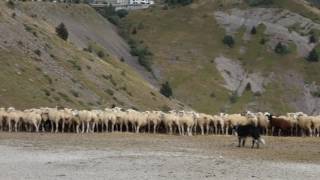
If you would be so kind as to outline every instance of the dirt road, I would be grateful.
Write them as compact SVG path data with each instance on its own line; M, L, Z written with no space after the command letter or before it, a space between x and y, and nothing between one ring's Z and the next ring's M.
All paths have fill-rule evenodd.
M204 136L186 137L163 135L137 134L127 133L101 134L56 134L16 133L0 133L0 179L247 179L318 179L320 175L320 138L292 138L266 137L267 144L260 149L250 149L248 144L247 148L236 148L236 138L231 136Z

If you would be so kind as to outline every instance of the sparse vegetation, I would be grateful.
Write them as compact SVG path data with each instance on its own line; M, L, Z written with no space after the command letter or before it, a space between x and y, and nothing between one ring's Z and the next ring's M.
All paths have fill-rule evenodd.
M314 48L309 54L307 58L308 61L311 62L318 62L319 60L319 55L316 49Z
M62 39L66 41L68 38L69 34L67 29L65 25L63 24L65 23L60 23L56 28L56 32L58 36Z
M191 4L193 1L194 0L165 0L166 3L172 6L177 5L183 5L183 6Z
M255 26L253 26L250 32L253 36L254 35L257 33L257 30Z
M236 91L234 93L233 91L229 99L232 104L236 103L238 101L239 97Z
M233 47L235 43L234 38L230 35L226 35L223 39L223 43L226 45L231 48Z
M174 94L173 93L170 85L168 81L165 82L165 83L161 85L160 93L165 96L169 98L170 97Z
M282 55L287 54L289 52L287 46L283 44L280 42L275 46L274 52L275 50L275 53Z
M245 0L250 6L254 6L267 5L273 4L273 0Z

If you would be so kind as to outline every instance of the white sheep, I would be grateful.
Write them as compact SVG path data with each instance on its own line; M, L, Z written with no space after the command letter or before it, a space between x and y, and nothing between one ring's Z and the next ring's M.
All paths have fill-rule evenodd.
M312 122L313 132L314 136L319 137L320 135L320 116L315 116L312 118Z
M7 114L8 130L10 133L12 130L12 121L14 124L14 129L16 133L18 130L18 124L23 120L23 116L24 116L23 112L12 107L10 107L9 109L8 107Z
M256 114L258 121L258 126L263 129L261 130L264 131L264 132L267 136L268 134L269 120L267 115L271 114L269 113L264 113L260 112L256 113Z
M298 121L298 125L301 129L302 135L304 136L307 131L310 137L311 135L312 137L312 121L313 117L311 116L309 116L303 113L298 113L297 119Z

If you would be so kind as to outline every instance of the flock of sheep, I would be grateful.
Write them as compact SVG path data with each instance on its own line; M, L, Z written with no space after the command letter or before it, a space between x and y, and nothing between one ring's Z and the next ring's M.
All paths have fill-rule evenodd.
M227 114L221 113L218 115L211 115L189 111L171 111L167 113L160 111L151 111L141 112L131 109L126 110L116 107L111 109L107 108L104 110L76 110L65 108L46 108L19 110L12 107L8 108L0 108L0 130L4 131L20 131L37 132L41 131L60 132L70 132L83 133L124 131L131 132L137 132L164 133L184 135L207 134L232 134L237 126L250 124L260 128L262 133L268 135L300 135L319 136L320 132L320 116L309 116L301 112L295 113L288 113L284 116L274 116L269 113L258 113L248 112L241 114Z

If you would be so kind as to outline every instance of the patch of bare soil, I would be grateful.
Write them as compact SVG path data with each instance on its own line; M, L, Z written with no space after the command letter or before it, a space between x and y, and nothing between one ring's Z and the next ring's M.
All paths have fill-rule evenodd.
M259 149L251 149L249 139L246 148L236 148L237 141L235 136L200 136L188 137L161 135L122 133L104 134L64 134L6 133L0 133L0 170L1 168L0 179L303 179L315 179L320 176L320 138L265 137L267 144Z

